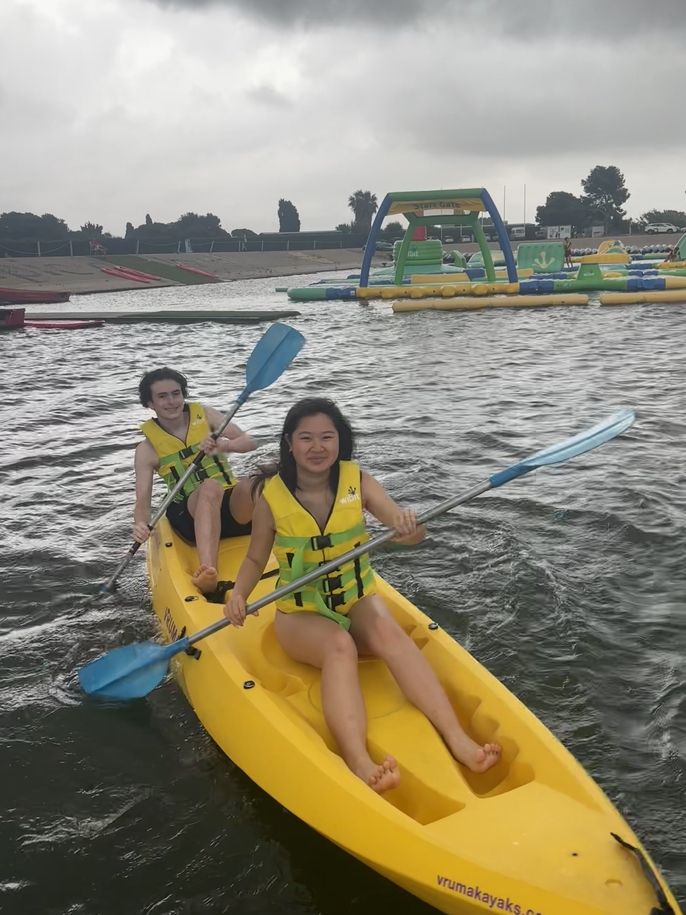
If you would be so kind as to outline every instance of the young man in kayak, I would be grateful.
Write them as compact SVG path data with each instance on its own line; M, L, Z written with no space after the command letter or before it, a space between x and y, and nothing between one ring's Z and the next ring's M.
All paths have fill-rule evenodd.
M479 773L497 763L501 749L496 743L478 744L465 733L436 675L416 645L399 626L377 592L374 574L367 556L362 556L278 601L274 626L278 643L292 659L320 668L322 704L325 719L349 768L379 794L398 785L400 776L396 760L388 754L380 763L371 759L366 746L366 712L358 676L358 654L371 655L384 660L406 697L426 715L439 732L455 759ZM281 436L279 465L258 474L252 486L262 494L256 501L250 545L224 609L228 620L241 627L246 618L246 602L261 576L272 549L279 563L280 585L296 579L326 561L336 558L369 539L364 520L364 510L398 533L397 542L417 543L425 536L412 509L402 509L389 496L381 484L352 461L353 434L349 424L332 401L311 397L296 404L288 413Z
M166 367L148 372L141 380L139 388L140 403L154 411L155 418L144 422L140 428L146 439L136 447L135 457L136 495L133 530L134 538L142 543L148 538L154 472L160 473L171 491L200 450L206 452L201 465L190 477L166 512L173 529L197 547L199 566L192 578L193 583L202 593L210 593L217 589L217 559L220 538L249 533L253 504L249 478L236 479L226 455L230 453L245 453L256 449L254 439L231 422L215 443L210 434L221 426L223 418L218 411L195 402L186 403L187 379L181 374Z

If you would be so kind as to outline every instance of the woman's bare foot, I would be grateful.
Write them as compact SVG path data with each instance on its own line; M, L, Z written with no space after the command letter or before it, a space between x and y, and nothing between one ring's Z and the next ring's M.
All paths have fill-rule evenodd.
M499 761L501 754L501 746L496 743L487 743L479 745L464 733L446 742L450 751L457 761L461 763L474 772L481 773L486 771Z
M203 593L210 593L216 590L218 583L218 574L216 568L203 564L201 564L196 572L192 577L192 584L196 587Z
M397 787L400 781L400 775L397 762L391 755L385 757L381 764L374 763L369 757L368 762L354 769L355 774L371 788L376 792L381 794L388 790Z

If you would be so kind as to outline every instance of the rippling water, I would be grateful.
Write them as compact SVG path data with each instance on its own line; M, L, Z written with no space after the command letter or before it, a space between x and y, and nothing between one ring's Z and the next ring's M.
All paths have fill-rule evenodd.
M377 569L451 632L538 715L588 769L643 839L681 901L686 895L684 788L686 781L686 479L684 449L686 429L685 308L676 306L392 315L385 304L303 303L290 323L307 335L307 346L280 381L245 404L238 422L265 439L257 458L267 457L288 405L306 393L334 397L355 422L362 462L400 499L424 509L481 481L486 475L605 417L618 405L634 406L640 418L628 435L571 463L532 474L435 521L421 550L377 557ZM244 364L265 326L149 324L67 332L28 330L0 335L0 363L4 368L2 490L1 729L0 911L12 913L80 913L84 915L214 913L364 915L379 908L417 915L430 910L317 836L253 785L209 740L173 681L133 706L98 706L82 699L74 671L101 650L155 635L142 560L131 565L114 600L89 600L129 546L133 492L132 452L144 412L136 403L137 380L147 368L168 363L189 375L194 398L227 408L244 386ZM70 302L69 310L284 307L272 280L90 296Z

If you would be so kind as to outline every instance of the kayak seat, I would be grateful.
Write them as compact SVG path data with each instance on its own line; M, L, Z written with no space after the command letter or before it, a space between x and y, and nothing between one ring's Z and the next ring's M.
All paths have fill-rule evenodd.
M459 812L476 793L470 783L468 770L456 763L438 734L427 718L406 700L384 662L371 658L362 658L359 663L360 679L368 715L368 744L372 758L382 760L389 752L397 759L402 773L401 786L385 796L393 805L420 823L427 824ZM292 661L283 651L276 640L273 625L268 624L256 642L259 647L256 657L241 659L260 682L282 699L290 717L319 737L333 754L340 756L338 748L324 720L321 704L319 673L314 668ZM471 714L480 702L475 696L463 697L462 705ZM479 788L478 793L486 793L493 788L493 779ZM502 771L496 781L504 779Z
M419 822L430 822L453 813L473 796L496 796L533 780L533 767L518 761L519 748L515 741L500 734L497 721L481 709L481 699L448 683L444 686L463 726L472 737L481 743L497 739L504 749L501 762L486 773L475 773L457 764L431 723L406 700L384 662L374 658L361 658L359 664L360 680L368 716L368 744L373 758L381 760L388 752L397 759L404 778L392 802ZM254 641L255 653L242 661L263 686L283 698L302 724L316 732L332 752L338 754L338 748L324 720L321 704L319 672L289 658L277 642L272 623L265 625L260 639ZM410 631L416 642L422 639Z
M236 640L234 651L251 676L270 692L286 697L298 692L305 691L308 685L305 666L296 664L287 657L276 640L273 623L262 623L262 632L259 639ZM262 621L258 618L250 621L250 625L259 625ZM312 676L317 673L313 669Z
M456 813L476 797L494 796L508 792L533 780L534 770L531 764L520 759L519 745L510 735L502 735L495 711L491 714L478 694L469 690L469 682L455 684L446 676L442 648L425 634L425 628L404 619L401 608L393 607L400 624L434 667L465 730L480 743L496 740L504 747L501 761L485 773L474 773L456 762L429 720L407 701L384 662L375 658L360 658L359 675L368 715L368 744L372 758L380 760L390 753L398 760L402 775L401 786L387 795L390 802L420 823L429 823ZM284 703L290 718L318 736L334 754L339 755L338 748L324 720L321 704L320 679L318 670L290 659L278 643L272 622L258 618L252 622L260 626L260 638L236 641L235 650L252 677Z

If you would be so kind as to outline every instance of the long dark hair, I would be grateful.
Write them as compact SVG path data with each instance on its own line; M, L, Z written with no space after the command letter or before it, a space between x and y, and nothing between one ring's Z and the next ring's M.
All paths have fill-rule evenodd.
M338 483L340 460L350 460L353 454L355 443L353 431L349 422L334 402L328 398L312 397L302 399L292 406L286 416L280 438L278 462L259 467L258 472L252 475L252 491L255 496L266 480L278 473L290 492L295 492L297 481L297 469L289 441L302 419L318 414L323 414L329 417L337 430L339 439L339 451L337 460L332 466L330 472L330 487L335 493Z

